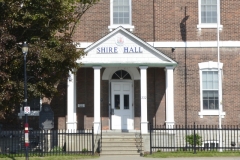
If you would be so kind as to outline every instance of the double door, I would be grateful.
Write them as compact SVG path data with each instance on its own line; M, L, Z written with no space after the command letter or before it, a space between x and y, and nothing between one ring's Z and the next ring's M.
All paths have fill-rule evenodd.
M132 82L112 82L111 85L111 127L112 129L123 130L129 130L133 129L134 124L133 117L133 112L132 93Z

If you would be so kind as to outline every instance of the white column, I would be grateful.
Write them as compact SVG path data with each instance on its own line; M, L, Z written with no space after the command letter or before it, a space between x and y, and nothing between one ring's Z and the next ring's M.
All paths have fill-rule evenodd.
M101 123L100 118L100 89L101 85L100 85L101 80L100 75L101 73L100 72L102 67L100 66L95 66L93 67L94 69L94 123L93 121L94 125L94 132L95 134L99 133L100 129L100 121Z
M148 66L140 66L139 69L140 67L141 81L141 85L140 83L141 89L141 132L144 134L148 133L148 128L147 111L147 70Z
M166 76L166 127L169 128L173 128L174 122L174 90L173 75L173 71L174 67L170 66L168 66L165 68Z
M67 123L67 129L70 130L76 130L77 128L76 110L76 78L75 74L74 74L71 72L69 72L68 82L67 95L67 120L66 125Z

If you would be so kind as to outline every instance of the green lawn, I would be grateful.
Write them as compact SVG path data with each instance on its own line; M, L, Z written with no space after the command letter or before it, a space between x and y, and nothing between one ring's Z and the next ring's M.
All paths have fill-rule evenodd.
M164 158L179 157L240 157L240 152L222 152L214 151L210 151L208 152L198 152L195 154L192 153L194 152L156 152L151 155L149 154L145 154L144 157L160 158Z
M85 159L96 158L99 156L47 156L45 157L29 157L30 160L74 160ZM0 158L0 160L25 160L25 157L7 157L5 158Z

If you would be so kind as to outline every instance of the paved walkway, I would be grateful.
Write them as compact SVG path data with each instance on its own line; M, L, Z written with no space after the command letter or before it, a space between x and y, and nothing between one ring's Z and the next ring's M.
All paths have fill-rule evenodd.
M149 158L137 156L100 156L99 158L89 159L87 160L156 160L160 159L165 160L240 160L240 157L205 157L207 158L202 157L196 158L197 157L187 158Z

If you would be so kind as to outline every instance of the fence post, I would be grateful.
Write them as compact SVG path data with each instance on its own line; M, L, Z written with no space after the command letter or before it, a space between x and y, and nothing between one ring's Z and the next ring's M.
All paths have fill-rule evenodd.
M152 154L152 127L151 123L149 123L150 133L150 154Z
M195 129L196 131L195 125L195 121L194 123L194 154L196 154L196 136Z
M92 127L92 155L94 155L94 127Z

